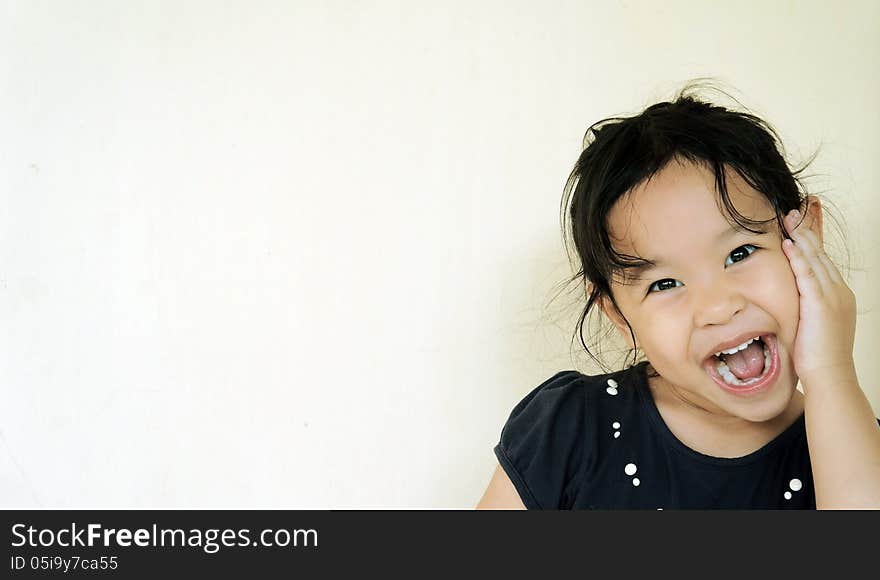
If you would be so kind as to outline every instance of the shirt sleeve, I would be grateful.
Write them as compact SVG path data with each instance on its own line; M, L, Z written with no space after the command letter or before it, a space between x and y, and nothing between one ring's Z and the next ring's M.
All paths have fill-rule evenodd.
M494 448L495 456L513 484L527 509L567 509L580 484L585 458L586 389L580 374L575 371L562 371L538 386L516 405L502 429L499 443Z

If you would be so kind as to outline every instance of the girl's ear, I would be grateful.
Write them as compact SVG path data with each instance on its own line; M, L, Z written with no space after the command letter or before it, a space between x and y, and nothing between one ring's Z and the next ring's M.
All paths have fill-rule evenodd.
M824 245L823 238L823 209L819 200L815 195L808 195L805 200L806 208L801 208L801 211L804 216L803 225L809 228L816 235L820 242Z
M599 299L599 305L604 315L610 319L630 348L635 348L629 328L622 316L608 297L603 294Z

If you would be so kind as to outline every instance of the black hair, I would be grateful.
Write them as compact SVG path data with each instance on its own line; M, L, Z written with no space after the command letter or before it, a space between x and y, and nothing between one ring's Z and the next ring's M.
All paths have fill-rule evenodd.
M606 299L626 323L633 341L633 366L638 348L631 326L620 311L611 291L611 279L628 266L641 264L646 260L616 252L609 238L607 219L610 211L620 198L649 180L673 161L688 162L705 167L714 173L718 207L734 228L755 232L754 226L775 220L756 221L740 214L731 203L726 187L725 170L734 170L754 189L764 195L775 211L775 218L782 236L789 238L782 220L791 209L799 209L804 217L807 193L801 174L815 159L816 153L798 170L789 169L779 135L768 123L752 113L727 108L689 94L701 84L691 81L671 100L653 104L636 116L604 118L590 126L584 138L584 147L565 184L561 207L561 216L564 242L570 261L569 244L574 245L581 267L567 282L578 281L588 299L575 328L585 351L604 368L604 364L590 351L583 337L583 324L594 305Z

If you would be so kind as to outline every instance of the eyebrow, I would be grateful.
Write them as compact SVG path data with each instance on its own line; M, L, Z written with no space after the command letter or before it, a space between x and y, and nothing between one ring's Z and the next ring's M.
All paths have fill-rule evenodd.
M665 264L663 260L658 259L638 258L639 263L626 266L619 268L628 280L631 274L636 276L636 280L642 274L655 269ZM742 233L751 236L761 235L766 233L770 230L767 226L759 225L760 232L756 233L745 230L739 229L733 226L719 232L715 237L716 243L727 239L738 233Z

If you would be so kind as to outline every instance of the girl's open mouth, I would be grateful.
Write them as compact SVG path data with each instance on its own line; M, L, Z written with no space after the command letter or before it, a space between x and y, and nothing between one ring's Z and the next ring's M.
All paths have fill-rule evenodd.
M768 389L776 380L780 373L780 368L776 335L770 334L758 337L763 344L764 358L764 367L760 375L751 379L740 380L730 371L724 361L715 356L710 356L704 363L704 369L721 388L725 391L738 396L752 396Z

